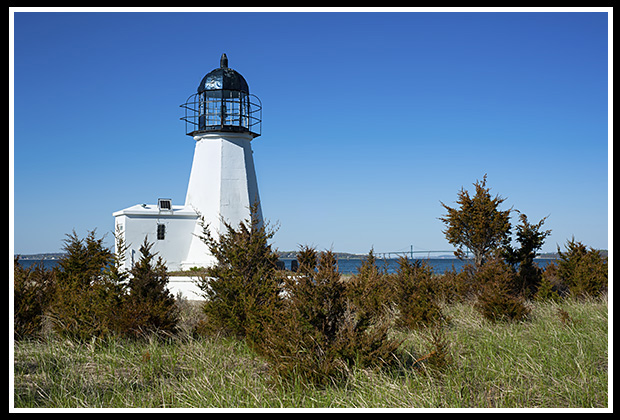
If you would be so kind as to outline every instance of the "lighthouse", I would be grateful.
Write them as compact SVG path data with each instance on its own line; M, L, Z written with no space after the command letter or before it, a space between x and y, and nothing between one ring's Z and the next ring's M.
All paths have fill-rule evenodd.
M250 217L250 206L257 205L258 217L262 220L260 201L251 145L252 140L261 135L262 121L262 106L258 97L251 94L247 82L240 73L229 67L226 54L222 54L219 67L206 74L199 83L196 93L192 94L182 106L184 112L185 132L195 143L194 155L184 205L176 205L169 200L160 198L157 205L140 204L113 213L117 232L121 232L128 247L125 263L127 269L135 262L136 254L146 235L148 241L154 243L153 250L165 260L169 270L186 270L192 267L205 267L215 263L215 258L211 255L207 246L199 239L204 225L208 225L211 234L217 237L223 228L223 221L234 226Z
M227 55L223 54L220 60L220 67L213 70L204 76L197 89L197 93L190 96L185 104L181 105L185 110L186 134L192 136L196 143L191 172L184 206L197 212L209 226L214 235L223 229L222 220L234 225L248 218L250 206L256 204L258 208L258 216L262 218L257 181L252 154L251 141L261 134L261 116L262 108L259 98L250 94L248 84L241 74L228 66ZM201 265L208 251L207 247L197 236L202 233L202 227L198 223L192 237L187 257L183 264L186 267Z

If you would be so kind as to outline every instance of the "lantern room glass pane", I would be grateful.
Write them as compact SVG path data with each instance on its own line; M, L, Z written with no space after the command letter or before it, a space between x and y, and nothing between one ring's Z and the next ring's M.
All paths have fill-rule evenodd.
M185 117L181 117L186 123L186 132L190 135L197 131L224 131L249 132L254 136L260 136L261 128L261 115L262 105L257 97L244 92L227 90L215 90L211 91L204 91L191 96L186 103L181 105L185 110Z
M249 129L249 124L250 110L248 96L246 93L237 91L220 90L218 91L205 91L200 95L199 108L199 129L202 130L210 126L234 126Z

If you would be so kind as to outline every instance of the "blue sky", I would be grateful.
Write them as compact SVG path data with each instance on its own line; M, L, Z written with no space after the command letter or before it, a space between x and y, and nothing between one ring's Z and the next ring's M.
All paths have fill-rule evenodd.
M519 209L535 222L548 215L545 228L553 230L543 249L550 252L573 237L594 248L608 248L608 38L608 15L602 12L540 13L209 13L45 13L17 11L14 15L13 57L14 107L13 163L14 249L16 253L59 252L65 234L74 229L82 236L93 227L101 234L113 231L112 212L139 203L156 203L158 197L170 197L176 205L184 202L195 142L185 134L180 105L193 93L204 75L218 66L221 53L226 52L230 66L242 74L263 104L263 135L252 142L264 217L280 227L273 241L279 250L292 250L303 244L349 252L383 251L452 249L443 234L441 201L452 206L461 187L469 188L486 173L491 191L507 198L503 207Z

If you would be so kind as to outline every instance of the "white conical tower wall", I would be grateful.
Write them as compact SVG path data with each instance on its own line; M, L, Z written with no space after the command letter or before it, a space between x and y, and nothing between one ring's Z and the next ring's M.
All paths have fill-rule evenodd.
M259 195L251 145L252 135L244 133L226 133L219 132L198 134L194 137L196 144L186 199L185 208L191 208L201 215L210 228L211 234L217 236L223 229L222 219L236 227L240 221L250 218L250 205L258 203L259 216L262 220ZM182 264L183 270L191 267L212 265L215 261L207 247L198 237L202 232L202 227L197 223L192 236L187 258Z

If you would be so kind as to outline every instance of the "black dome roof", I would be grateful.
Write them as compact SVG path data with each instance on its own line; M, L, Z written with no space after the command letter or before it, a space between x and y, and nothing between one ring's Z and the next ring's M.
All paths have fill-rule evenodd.
M245 92L249 94L249 87L243 76L233 69L228 67L228 61L226 54L222 54L220 62L220 67L213 70L206 75L199 84L197 91L201 93L205 91L220 90L229 90Z

